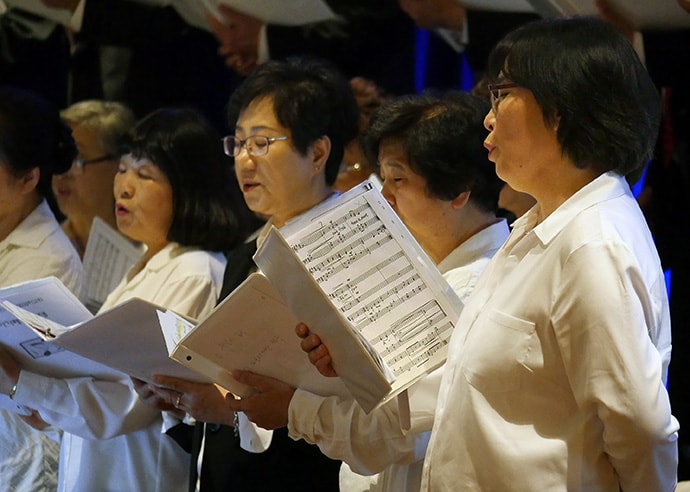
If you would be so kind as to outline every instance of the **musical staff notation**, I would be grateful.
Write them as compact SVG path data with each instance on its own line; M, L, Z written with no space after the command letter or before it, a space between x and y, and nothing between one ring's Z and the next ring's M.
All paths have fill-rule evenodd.
M447 345L456 319L452 319L447 309L435 299L436 294L415 264L421 260L411 255L381 216L382 212L363 195L315 218L309 225L284 237L291 247L334 305L356 330L362 334L397 377L413 372L442 352Z

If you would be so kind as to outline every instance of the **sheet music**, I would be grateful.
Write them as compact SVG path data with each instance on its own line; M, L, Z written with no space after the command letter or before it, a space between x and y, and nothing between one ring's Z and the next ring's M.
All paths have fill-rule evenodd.
M232 293L227 297L193 330L186 335L187 327L173 316L160 314L159 318L164 335L174 344L178 339L176 346L169 348L172 358L208 377L236 395L244 397L252 393L253 389L236 381L231 374L233 370L241 369L280 379L294 387L299 387L320 395L337 395L348 398L349 391L338 378L325 378L313 367L300 347L294 329L298 321L266 277L259 273L253 273Z
M0 343L6 346L23 367L31 371L55 377L68 377L88 374L106 379L116 379L123 376L120 373L62 348L34 332L7 310L0 306ZM0 300L15 304L35 315L47 317L62 325L71 326L92 318L91 314L71 292L55 276L42 279L26 282L0 290ZM0 408L4 408L20 413L25 413L24 409L19 407L5 395L0 395Z
M85 303L91 312L96 313L110 292L119 284L129 270L141 257L143 253L143 249L133 243L97 216L93 222L83 260L85 273L86 295Z
M165 340L159 321L159 307L140 298L131 298L94 317L90 315L85 321L69 327L16 306L7 301L0 301L0 306L4 307L25 324L27 330L32 330L41 337L52 352L64 349L65 353L79 354L91 364L97 363L145 381L151 382L154 375L163 374L201 382L208 382L207 378L203 377L170 359ZM78 364L72 369L77 370Z
M442 364L447 354L447 345L461 309L458 298L382 196L371 184L366 182L334 200L339 206L335 209L329 201L279 231L335 306L349 322L372 346L395 376L394 388L406 387L426 372Z

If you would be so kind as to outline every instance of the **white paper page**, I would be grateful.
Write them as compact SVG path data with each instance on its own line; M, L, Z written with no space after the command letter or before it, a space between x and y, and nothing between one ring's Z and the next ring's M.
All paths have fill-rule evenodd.
M51 341L62 334L70 330L70 328L56 322L52 321L41 315L30 312L8 301L0 301L0 306L13 316L35 331L37 335L47 341Z
M267 279L259 273L253 273L192 331L182 339L172 355L176 360L210 377L213 381L239 396L247 396L252 393L249 387L242 385L232 378L231 372L237 368L280 379L294 387L298 387L320 395L336 395L350 398L349 391L338 378L325 378L311 365L306 354L301 350L299 339L294 332L297 320Z
M23 367L30 371L54 377L68 377L89 375L111 380L121 378L121 374L109 368L66 350L55 344L44 340L4 308L0 307L0 343L6 346ZM0 299L22 307L35 315L47 317L62 325L69 326L91 319L92 315L66 287L56 278L50 277L20 284L0 290ZM22 413L21 409L5 395L0 395L0 407Z
M690 27L690 15L679 6L676 0L609 0L612 8L628 19L634 29L658 29L685 28ZM566 16L579 14L584 15L599 15L594 0L529 0L534 7L536 11L546 16L556 16L561 15Z
M301 25L335 19L336 15L323 0L292 0L288 1L282 0L203 0L199 3L205 4L212 10L213 5L224 4L236 10L262 20L266 23L291 26Z
M141 257L143 253L143 249L133 243L97 216L93 222L83 260L85 273L86 295L86 304L94 314L105 300L108 295L120 282L129 270Z
M288 306L291 313L293 326L299 320L305 322L321 339L329 348L335 370L363 409L368 412L385 401L391 392L391 381L395 379L377 355L371 355L373 349L332 304L325 293L304 266L278 231L274 227L269 233L258 250L255 260L267 277L275 280L275 288Z
M114 368L136 378L151 382L153 374L167 375L202 382L210 381L170 359L158 317L160 307L138 298L132 298L106 311L65 333L53 342L83 356Z
M279 230L331 301L353 327L367 339L395 375L394 392L398 392L443 363L447 354L447 345L461 309L461 302L380 193L369 183L365 182L337 198L325 203Z
M160 310L157 310L158 319L163 335L168 353L172 354L179 342L194 328L194 324L177 315L173 312L168 310L164 312Z
M32 313L47 317L62 325L69 326L77 324L89 319L93 316L72 292L68 289L56 277L46 277L46 278L29 281L14 285L0 290L0 300L8 301ZM0 308L0 329L4 328L7 321L13 324L20 324L18 320L12 321L13 317L4 310Z
M70 20L72 16L72 11L65 9L59 9L51 7L47 7L41 0L4 0L5 4L10 8L17 7L45 18L61 24L67 24Z

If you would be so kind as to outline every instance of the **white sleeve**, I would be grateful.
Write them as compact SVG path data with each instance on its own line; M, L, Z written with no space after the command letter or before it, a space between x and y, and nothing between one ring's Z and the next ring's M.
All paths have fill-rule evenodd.
M357 474L368 475L380 472L392 463L405 464L416 460L415 451L415 434L410 433L406 434L401 428L398 417L397 404L395 400L366 414L355 401L342 401L337 397L322 397L297 388L290 403L288 429L290 437L296 440L301 439L318 446L325 455L346 462Z
M138 430L146 427L158 417L159 412L144 405L139 399L128 377L118 381L107 381L84 377L64 379L52 378L21 370L14 399L19 404L37 410L46 422L72 434L88 439L106 439Z

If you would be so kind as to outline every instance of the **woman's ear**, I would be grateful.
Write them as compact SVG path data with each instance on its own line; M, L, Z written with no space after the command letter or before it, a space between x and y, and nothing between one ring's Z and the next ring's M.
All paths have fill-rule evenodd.
M20 181L22 193L27 194L33 192L36 188L40 179L40 167L35 167L29 171L20 178Z
M331 142L328 136L324 135L313 142L309 149L309 154L312 161L314 171L318 172L325 166L331 151Z
M471 191L464 191L457 195L451 202L451 206L456 209L460 209L464 207L468 202L470 197Z

